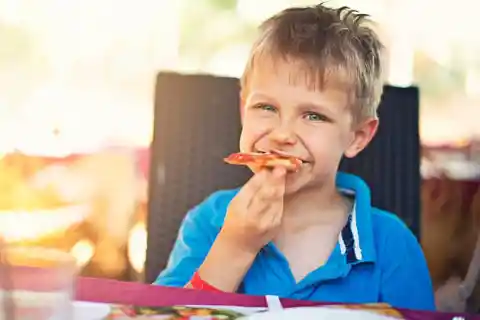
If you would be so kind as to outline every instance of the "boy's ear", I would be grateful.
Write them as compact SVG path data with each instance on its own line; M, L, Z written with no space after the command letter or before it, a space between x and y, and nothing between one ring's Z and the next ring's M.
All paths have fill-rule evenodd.
M344 153L347 158L353 158L364 149L368 145L375 135L377 131L379 123L379 120L375 118L370 118L357 126L353 133L354 136L352 141L349 146Z

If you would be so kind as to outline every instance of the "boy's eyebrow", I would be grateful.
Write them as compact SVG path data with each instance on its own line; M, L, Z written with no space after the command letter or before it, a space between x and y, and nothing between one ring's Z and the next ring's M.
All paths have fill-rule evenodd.
M302 111L316 111L322 113L328 114L332 114L332 108L330 108L324 105L314 103L308 102L310 103L301 103L297 105L297 108L301 110Z
M313 109L319 111L320 111L324 110L329 109L324 106L319 104L308 102L310 103L301 103L297 105L298 108L303 109Z
M260 92L253 92L247 96L247 101L254 100L260 100L264 99L270 101L274 103L278 103L275 98L272 97L267 95Z

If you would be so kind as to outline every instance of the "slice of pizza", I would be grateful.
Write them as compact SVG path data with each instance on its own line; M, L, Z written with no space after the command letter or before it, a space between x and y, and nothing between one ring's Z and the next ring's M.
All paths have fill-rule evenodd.
M267 167L271 168L277 166L284 166L287 170L292 171L297 171L300 167L303 161L296 157L284 154L276 153L234 153L223 159L226 163L236 165L251 165L261 167Z

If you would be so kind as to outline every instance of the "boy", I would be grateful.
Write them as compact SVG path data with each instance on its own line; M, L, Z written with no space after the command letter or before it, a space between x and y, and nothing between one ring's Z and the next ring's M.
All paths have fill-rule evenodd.
M430 278L422 251L409 229L392 214L370 207L370 190L360 178L336 171L342 156L353 157L366 147L376 132L378 124L376 113L382 90L382 45L376 34L367 24L366 16L348 8L332 9L321 4L313 7L286 9L261 24L259 39L255 43L242 80L241 102L243 127L240 142L241 152L261 152L278 151L300 158L303 164L298 172L288 172L280 166L273 169L250 167L255 174L241 189L216 192L186 215L167 267L158 277L155 284L258 295L275 295L297 299L351 303L385 302L397 307L416 309L435 309Z

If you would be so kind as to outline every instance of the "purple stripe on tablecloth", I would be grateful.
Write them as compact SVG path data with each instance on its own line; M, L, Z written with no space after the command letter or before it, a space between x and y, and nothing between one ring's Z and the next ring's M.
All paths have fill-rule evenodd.
M142 306L162 306L185 305L225 305L249 307L266 307L266 297L240 295L227 293L219 293L158 286L132 282L123 282L112 280L89 278L80 278L77 283L76 299L82 301L100 302ZM451 320L455 317L462 317L466 320L475 319L480 319L480 316L460 314L418 311L400 309L399 311L409 320ZM285 299L281 299L282 304L285 308L305 306L315 306L326 305L323 303Z
M167 287L131 282L123 282L112 280L88 278L80 278L77 283L76 299L83 301L105 302L112 303L132 305L151 306L161 306L184 305L196 304L201 305L231 305L253 307L266 307L265 298L256 296L243 296L235 294L208 292L179 288Z

